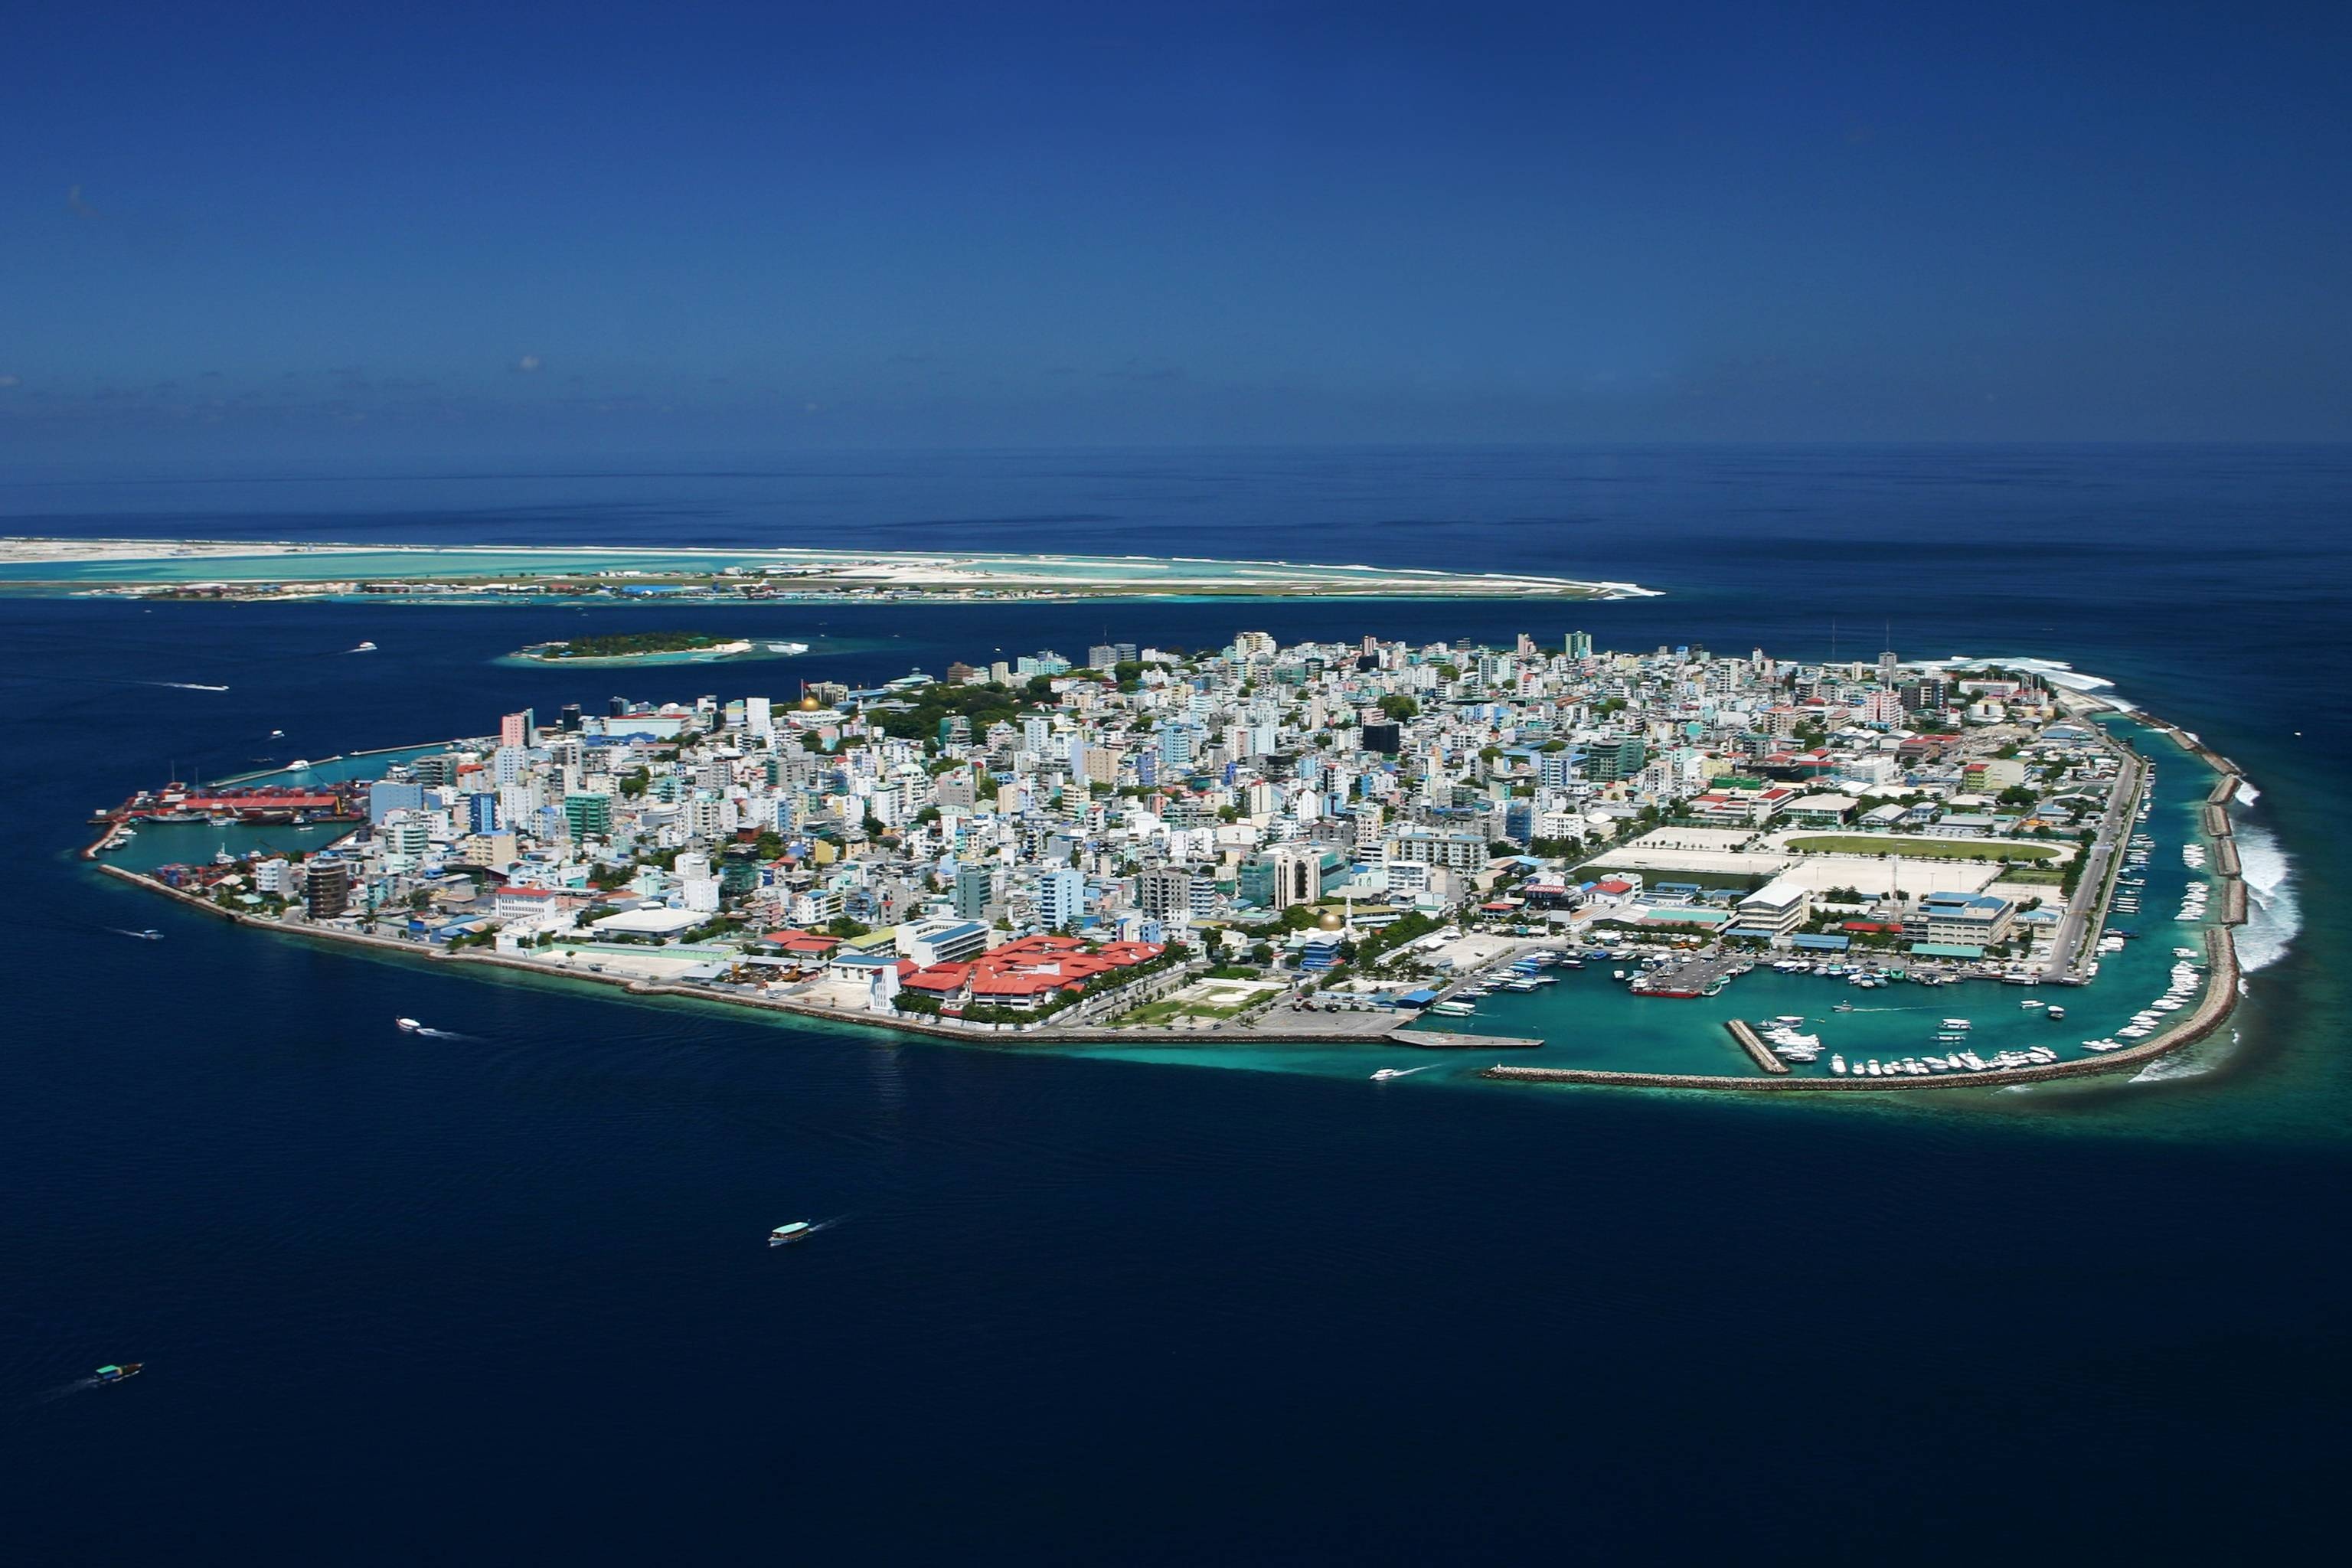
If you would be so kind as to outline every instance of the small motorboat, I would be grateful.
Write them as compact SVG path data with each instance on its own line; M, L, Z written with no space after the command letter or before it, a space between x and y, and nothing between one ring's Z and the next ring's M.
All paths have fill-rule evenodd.
M363 640L350 650L355 653L360 652L377 651L377 645L372 641Z
M1371 1081L1385 1081L1411 1075L1422 1071L1430 1070L1436 1063L1429 1066L1406 1068L1387 1068L1376 1070L1370 1077Z
M126 1363L103 1365L96 1369L94 1375L95 1381L101 1384L120 1383L138 1374L143 1370L143 1363Z
M396 1027L403 1032L415 1033L421 1030L423 1026L419 1021L410 1017L403 1017L395 1018Z
M283 738L286 732L281 729L273 729L269 733L268 738L273 739Z
M768 1245L772 1247L783 1246L803 1240L814 1232L811 1222L801 1221L790 1223L777 1226L769 1233Z

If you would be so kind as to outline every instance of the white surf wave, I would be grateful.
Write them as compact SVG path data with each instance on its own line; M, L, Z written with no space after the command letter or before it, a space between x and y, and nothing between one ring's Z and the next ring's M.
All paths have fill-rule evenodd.
M2237 1041L2235 1030L2224 1031L2152 1060L2128 1081L2135 1083L2153 1083L2188 1079L2210 1074L2224 1060Z
M2242 971L2252 973L2283 958L2301 930L2302 919L2292 863L2273 832L2261 824L2240 822L2234 826L2235 840L2248 896L2248 922L2237 934L2236 948Z
M1948 669L1992 666L2039 674L2054 685L2078 692L2113 689L2114 680L2075 669L2066 661L2026 657L2006 656L1990 658L1956 655L1938 659L1915 661L1917 668L1927 669Z

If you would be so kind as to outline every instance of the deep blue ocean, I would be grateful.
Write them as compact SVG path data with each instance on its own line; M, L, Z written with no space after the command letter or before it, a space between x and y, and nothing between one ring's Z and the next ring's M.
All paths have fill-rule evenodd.
M2347 1443L2352 923L2340 910L2352 579L2352 448L1938 448L954 453L499 471L0 475L0 531L460 543L819 544L1160 553L1555 573L1641 582L1665 597L1604 605L1292 601L693 611L694 626L819 641L809 658L708 670L544 672L490 661L546 637L653 624L645 609L165 605L0 597L0 823L9 998L0 1089L0 1451L11 1562L697 1561L1111 1563L1793 1560L2280 1560L2331 1537ZM2048 1091L1764 1102L1597 1090L1387 1089L1348 1079L961 1048L429 966L236 930L100 878L76 858L89 812L162 778L478 731L517 706L771 690L1102 638L1205 646L1248 626L1280 637L1537 637L1850 656L2027 654L2068 660L2237 758L2261 792L2241 820L2259 899L2249 997L2233 1035L2170 1074ZM765 1230L803 1216L841 1222L803 1247L770 1253ZM149 1364L122 1388L76 1385L102 1361ZM397 1014L466 1037L402 1037Z

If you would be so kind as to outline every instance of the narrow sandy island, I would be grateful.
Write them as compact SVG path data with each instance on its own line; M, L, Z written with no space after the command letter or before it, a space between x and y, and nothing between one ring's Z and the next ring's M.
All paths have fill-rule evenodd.
M418 595L640 595L655 592L811 596L819 595L961 596L1299 595L1623 598L1654 596L1637 584L1502 573L1474 574L1348 564L1184 558L773 549L765 551L572 547L359 545L330 542L0 538L0 581L17 593L65 592L235 597L360 593L377 598Z

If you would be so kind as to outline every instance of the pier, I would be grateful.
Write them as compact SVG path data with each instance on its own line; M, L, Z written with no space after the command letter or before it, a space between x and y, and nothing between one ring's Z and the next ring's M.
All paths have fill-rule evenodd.
M1733 1019L1727 1024L1727 1030L1760 1069L1769 1074L1787 1074L1791 1070L1789 1065L1775 1056L1745 1020Z
M1403 1027L1393 1030L1382 1037L1391 1043L1429 1049L1472 1049L1491 1047L1500 1049L1538 1049L1545 1043L1541 1038L1465 1034Z
M1630 984L1632 994L1669 999L1690 999L1714 994L1733 977L1753 966L1752 956L1742 952L1696 958L1640 975Z

